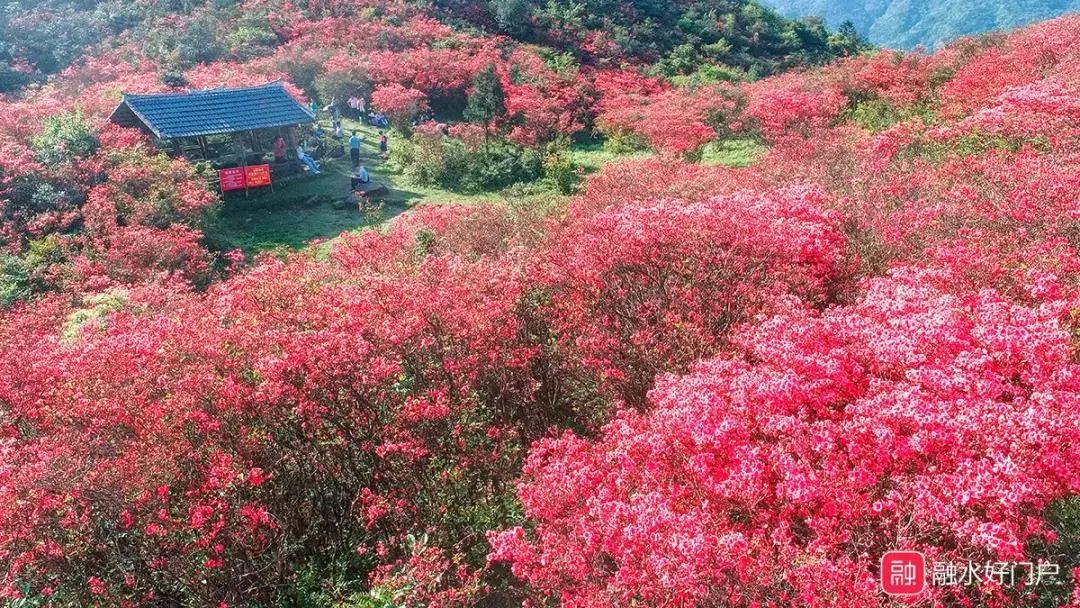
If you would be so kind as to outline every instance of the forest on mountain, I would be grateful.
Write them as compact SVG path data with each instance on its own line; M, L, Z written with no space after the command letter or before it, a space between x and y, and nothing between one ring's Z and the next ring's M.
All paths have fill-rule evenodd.
M400 2L349 0L8 2L2 16L5 92L0 101L0 596L6 607L156 606L398 608L663 606L761 608L909 605L881 590L880 561L891 550L921 551L928 566L1015 564L1017 578L929 584L914 601L934 607L1080 607L1080 17L1064 17L1005 34L963 39L933 53L870 49L856 35L782 17L752 2ZM448 197L479 192L499 197L407 205L383 223L291 249L239 250L213 237L218 218L247 199L221 197L209 164L166 154L148 134L106 120L123 93L255 85L275 79L304 104L359 96L390 119L393 145L385 162L406 185ZM718 150L755 150L739 162L713 162ZM1024 564L1056 567L1054 576L1027 578ZM323 188L338 176L297 176L300 184Z
M751 0L723 0L719 2L671 2L667 0L551 2L532 0L439 0L426 9L420 2L412 9L477 35L501 35L548 48L552 53L566 52L587 65L608 66L627 61L652 64L657 71L670 76L705 69L721 69L725 78L758 77L796 66L815 64L852 50L855 41L829 34L821 24L783 18ZM239 0L168 0L159 2L119 0L16 0L0 7L0 92L13 90L65 69L85 55L135 51L163 71L182 71L197 64L221 61L244 61L271 54L296 35L287 28L300 24L295 19L354 18L359 10L382 12L388 8L407 9L410 3L370 4L327 0L302 3L284 1L246 2Z
M828 25L838 29L846 22L850 22L858 33L876 45L899 49L913 49L919 45L932 50L960 37L976 35L1013 28L1079 11L1080 1L1076 0L794 0L765 0L766 4L793 18L815 16L823 18Z

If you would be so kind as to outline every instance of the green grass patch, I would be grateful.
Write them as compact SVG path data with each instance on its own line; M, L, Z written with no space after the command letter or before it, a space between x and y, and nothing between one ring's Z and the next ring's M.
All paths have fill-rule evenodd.
M378 130L347 119L342 123L348 136L355 128L363 137L362 160L374 181L385 183L390 192L376 201L377 208L363 212L351 203L350 188L351 163L349 158L324 159L319 176L299 176L271 188L242 192L230 192L224 198L220 213L205 230L209 244L220 252L239 248L249 255L265 251L298 250L308 246L313 240L323 241L335 238L341 234L379 226L400 214L421 205L437 203L469 203L529 198L522 193L545 189L540 182L511 189L505 193L458 194L435 187L420 187L409 183L394 164L378 157ZM704 149L702 163L744 168L756 161L765 150L764 146L752 139L733 139L708 144ZM569 152L572 162L587 174L596 172L605 164L621 160L651 158L652 152L617 153L607 149L600 138L573 143ZM399 135L390 134L389 151L392 156L396 145L400 145Z
M570 148L571 160L588 174L597 172L602 166L608 163L621 160L650 158L655 155L650 151L643 151L631 153L616 153L605 147L603 139L591 139L581 142L575 142Z
M708 165L719 165L736 168L747 167L756 162L766 151L767 147L752 138L741 138L739 139L729 139L711 142L702 149L701 163Z
M343 233L381 225L399 214L422 204L473 202L485 200L502 200L497 194L462 195L435 188L416 187L405 183L399 171L378 156L377 142L379 130L346 120L343 124L349 136L354 128L359 131L364 139L361 157L373 180L386 184L390 192L376 201L382 205L376 212L361 212L355 205L344 203L350 200L350 184L351 162L348 156L338 159L323 159L321 175L315 176L301 176L274 187L251 191L248 195L241 191L228 193L225 197L219 215L205 230L209 242L216 249L224 251L239 248L249 255L268 250L298 250L313 240L333 239ZM389 146L392 155L395 142L392 134Z

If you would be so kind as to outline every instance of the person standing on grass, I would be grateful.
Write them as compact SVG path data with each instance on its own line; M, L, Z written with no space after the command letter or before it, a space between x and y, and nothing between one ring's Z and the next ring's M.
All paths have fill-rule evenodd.
M330 105L327 108L331 115L332 122L336 125L341 122L341 111L336 96L332 98Z
M354 168L360 165L360 153L362 141L362 137L358 133L358 131L354 130L349 141L350 147L350 154L352 162Z
M388 153L388 139L386 133L380 130L379 137L379 149L381 157L386 158Z

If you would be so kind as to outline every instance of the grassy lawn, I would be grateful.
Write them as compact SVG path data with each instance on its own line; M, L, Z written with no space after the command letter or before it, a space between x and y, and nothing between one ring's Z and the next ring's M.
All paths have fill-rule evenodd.
M707 165L720 165L732 167L745 167L755 163L768 148L751 138L741 138L710 142L702 151L701 163ZM649 158L655 155L652 151L644 151L626 154L617 154L604 149L602 140L597 139L576 143L571 148L571 154L574 162L583 168L586 173L595 173L602 165L618 160Z
M639 158L648 158L654 155L651 151L644 151L628 154L618 154L605 150L602 139L591 139L586 141L574 143L570 149L571 157L576 164L584 169L586 174L596 173L603 165L616 160L625 160Z
M419 205L437 202L468 202L482 200L501 200L497 194L479 195L462 195L434 188L420 188L406 184L398 171L377 156L378 130L346 119L342 122L348 135L353 128L359 131L364 139L361 158L373 181L385 183L391 192L377 200L383 205L377 212L362 213L352 204L341 207L340 201L349 200L351 163L348 156L338 159L325 159L321 163L322 172L319 176L304 175L270 188L252 191L248 197L241 191L226 194L219 216L205 231L211 243L220 250L239 248L250 255L265 250L304 248L313 239L332 239L342 233L380 225L399 214ZM395 141L392 134L388 145L392 155Z
M461 203L504 200L499 193L464 195L435 188L416 187L407 183L399 171L377 156L378 130L347 119L342 122L348 136L354 128L363 136L362 160L374 181L384 183L390 192L375 202L382 203L377 209L361 212L356 206L349 204L351 163L348 157L323 160L321 175L303 175L270 188L252 191L248 197L242 192L231 192L226 196L219 217L205 231L212 246L222 251L238 248L251 255L262 251L305 248L311 241L332 239L343 233L381 225L396 216L419 205L444 202ZM704 151L702 163L740 167L752 164L766 149L751 139L711 142ZM587 173L595 173L605 164L616 160L652 157L652 152L617 154L605 150L600 139L575 143L571 149L572 160ZM391 134L389 149L393 154L396 136Z
M752 138L743 138L741 139L730 139L708 143L702 152L701 164L710 165L720 165L737 168L749 166L758 160L768 148Z
M306 177L285 187L277 187L276 192L255 195L245 199L243 194L226 196L220 214L206 232L215 247L222 250L239 248L250 254L273 249L300 249L313 239L325 239L381 222L382 218L361 214L357 208L352 206L337 210L326 200L310 207L302 203L310 197L339 189L341 176L329 173L314 177ZM405 209L386 205L384 215L399 212ZM347 194L348 186L347 180L344 189L341 199Z

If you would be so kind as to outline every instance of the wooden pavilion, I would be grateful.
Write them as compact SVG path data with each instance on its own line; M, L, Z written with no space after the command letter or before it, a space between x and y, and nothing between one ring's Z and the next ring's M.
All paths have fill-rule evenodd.
M285 138L287 144L287 158L295 159L294 148L300 135L297 126L313 123L317 119L310 110L290 95L279 80L253 87L208 89L175 93L125 93L120 103L110 116L110 121L124 126L139 128L152 135L160 146L171 153L198 160L206 160L218 167L242 166L273 162L272 143L279 135ZM276 173L292 173L294 168L274 167Z

